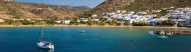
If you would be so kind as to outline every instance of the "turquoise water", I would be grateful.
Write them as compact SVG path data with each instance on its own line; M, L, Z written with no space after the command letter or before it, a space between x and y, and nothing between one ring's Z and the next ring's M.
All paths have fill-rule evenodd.
M38 41L38 37L39 27L0 27L0 52L53 52L51 51L58 52L191 52L191 35L185 35L169 36L169 38L167 39L157 39L157 35L147 35L148 30L149 31L162 30L189 30L191 29L175 28L148 28L136 27L130 28L132 27L45 27L45 35L44 33L45 40L52 41L54 44L55 45L55 49L54 50L50 50L37 48L36 43ZM88 32L84 33L79 33L79 30L85 30Z

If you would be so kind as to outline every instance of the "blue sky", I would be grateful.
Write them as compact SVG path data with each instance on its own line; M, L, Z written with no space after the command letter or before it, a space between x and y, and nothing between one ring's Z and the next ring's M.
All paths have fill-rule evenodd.
M87 6L92 8L96 6L106 0L14 0L20 2L33 3L31 2L38 3L42 3L56 5L63 5L76 6Z

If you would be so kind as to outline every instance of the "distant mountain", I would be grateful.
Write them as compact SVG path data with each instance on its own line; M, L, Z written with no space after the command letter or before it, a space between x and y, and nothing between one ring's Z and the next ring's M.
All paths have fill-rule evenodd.
M91 9L91 8L84 6L76 6L78 7L67 6L51 5L40 3L24 3L13 1L6 1L0 0L0 18L9 19L21 18L24 19L30 18L31 19L41 19L41 18L43 15L43 13L45 17L48 17L45 19L60 19L71 18L76 17L81 14Z
M186 7L191 6L191 0L107 0L105 1L89 11L82 15L81 17L86 17L91 15L92 14L98 14L98 16L101 16L101 13L110 12L115 12L117 10L122 10L133 11L137 11L135 12L140 11L151 10L155 10L169 7L174 6L175 8L182 7Z

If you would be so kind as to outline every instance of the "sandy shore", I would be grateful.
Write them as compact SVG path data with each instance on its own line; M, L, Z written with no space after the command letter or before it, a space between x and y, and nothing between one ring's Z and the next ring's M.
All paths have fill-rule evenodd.
M90 25L92 26L86 25L50 25L52 26L56 26L54 27L59 26L65 26L78 27L129 27L140 28L144 27L142 28L188 28L186 27L177 27L173 26L169 27L162 27L148 26L129 26L131 25L127 26L123 25L119 26L116 26L112 25L114 26L108 25L101 26L99 25ZM20 26L12 25L0 25L0 27L38 27L42 25L18 25Z

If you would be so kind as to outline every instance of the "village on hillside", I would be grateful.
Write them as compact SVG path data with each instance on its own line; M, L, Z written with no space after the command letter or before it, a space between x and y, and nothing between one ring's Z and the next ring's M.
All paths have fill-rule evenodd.
M157 26L155 25L162 26L168 25L171 26L187 26L191 24L191 8L180 8L174 9L174 7L170 7L168 8L164 8L160 10L149 10L137 12L132 11L128 11L128 12L124 10L117 10L116 12L108 13L102 13L103 17L104 18L106 19L105 22L108 21L112 21L113 19L117 19L119 23L120 23L124 24L126 20L127 21L130 23L135 25L134 23L138 22L142 22L148 24L144 26ZM160 12L165 13L167 13L167 15L163 16L157 16L156 13L162 13ZM97 14L93 14L92 16L93 18L97 17ZM87 21L89 20L84 20L84 18L81 18L82 21ZM99 19L92 19L95 21L99 21ZM168 20L172 20L170 21L168 23ZM167 24L162 24L162 23L166 23ZM172 25L170 24L171 22L172 24ZM142 26L141 24L140 26Z
M77 18L70 20L50 20L48 21L49 20L45 21L50 24L68 24L72 25L73 24L77 25L79 24L83 24L94 25L92 24L99 25L107 25L104 23L108 23L110 25L118 25L116 26L125 25L142 26L177 26L181 27L188 26L191 24L191 8L187 7L188 8L179 8L175 9L174 7L170 7L168 8L164 8L160 10L149 10L136 12L132 11L128 11L128 12L125 10L118 10L114 12L108 13L107 12L105 13L100 14L104 17L100 18L97 18L97 14L93 14L91 17L87 18ZM29 19L15 19L11 21L9 19L8 21L4 19L0 19L0 22L4 22L13 23L13 22L17 23L18 21L23 23L20 24L28 25L32 25L30 24L34 25L35 23L39 23L44 21L41 19L37 20ZM167 13L167 15L161 16L156 15L159 13Z

